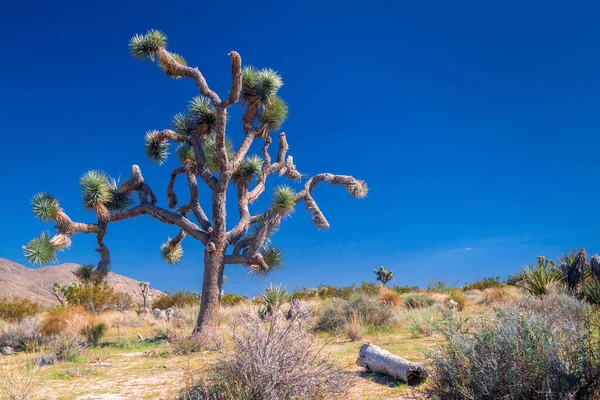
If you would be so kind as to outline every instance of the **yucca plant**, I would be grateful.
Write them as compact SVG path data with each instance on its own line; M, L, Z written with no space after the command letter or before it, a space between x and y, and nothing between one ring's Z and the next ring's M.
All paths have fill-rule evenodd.
M280 310L283 305L289 301L291 297L285 288L281 285L276 285L272 284L266 288L264 292L261 294L260 299L264 307L259 313L264 317L272 316Z
M63 211L55 197L46 193L37 194L32 201L33 212L41 221L54 223L58 232L54 235L44 233L23 247L29 261L39 266L56 260L56 251L68 248L75 233L96 235L100 260L94 274L103 278L108 274L111 256L104 239L110 224L144 215L177 228L173 236L160 246L160 255L168 264L176 264L182 260L184 239L200 242L205 249L201 263L204 276L201 304L195 331L214 335L217 327L223 272L226 265L240 265L257 275L263 276L283 266L282 251L271 244L271 237L278 229L282 221L294 211L296 204L304 202L317 228L325 229L330 226L312 195L314 190L321 182L345 187L352 196L362 199L368 192L367 184L350 176L321 173L307 179L298 190L284 184L273 189L271 203L266 210L251 212L250 207L263 193L268 192L267 179L276 174L295 183L303 177L288 154L289 145L285 134L277 132L288 117L288 106L280 95L284 80L273 69L242 66L240 54L230 51L232 81L229 93L223 98L211 89L199 69L188 65L189 61L179 54L167 50L167 35L151 29L148 33L135 35L129 42L129 52L134 59L155 62L166 75L173 78L189 78L200 91L188 103L184 110L173 117L169 129L151 130L143 137L146 156L158 165L174 162L167 189L168 207L159 207L157 198L136 164L132 166L130 179L119 182L98 169L87 172L80 181L85 209L95 213L97 221L90 223L75 222ZM228 124L228 109L241 99L243 135L234 139L228 137ZM239 218L234 222L227 213L226 194L230 183L235 186ZM187 184L186 202L181 205L175 192L176 181L182 174ZM210 191L210 201L210 215L206 214L200 200L199 181ZM249 156L248 151L258 146L261 150L260 156ZM274 134L278 140L275 151L271 146ZM174 145L176 157L170 157Z
M106 324L101 322L99 323L91 323L87 325L83 328L83 334L86 338L88 345L95 347L99 345L103 336L106 332L107 328Z
M563 280L563 273L558 269L553 261L549 260L542 256L538 256L538 264L523 268L521 272L523 278L520 284L521 284L526 291L533 295L537 296L546 294L550 285L555 284L560 284Z

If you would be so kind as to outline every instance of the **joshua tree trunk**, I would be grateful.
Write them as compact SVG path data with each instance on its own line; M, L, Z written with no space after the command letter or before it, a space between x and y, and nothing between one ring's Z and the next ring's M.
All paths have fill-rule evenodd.
M271 158L269 147L273 141L271 134L278 130L287 117L288 106L277 94L283 83L281 77L271 69L242 68L241 56L235 51L230 52L232 81L229 95L224 99L211 89L199 69L189 67L181 56L166 50L166 35L153 29L144 35L136 35L131 39L129 47L133 58L154 60L169 77L188 78L194 81L201 95L191 99L187 112L174 116L171 129L149 131L145 137L146 156L162 166L167 160L171 143L178 145L175 152L180 163L172 170L166 192L167 208L157 205L158 198L143 177L139 167L133 164L130 179L120 183L101 171L88 171L80 180L85 208L96 213L97 223L73 222L60 206L55 197L47 193L37 193L32 202L34 214L43 221L56 223L57 234L53 236L43 233L24 246L25 256L34 264L43 265L56 259L56 251L70 247L72 236L77 233L96 234L100 261L94 272L103 277L109 272L110 252L103 240L109 224L145 215L166 224L176 226L178 233L160 246L160 254L167 263L177 264L183 255L182 241L187 238L204 245L204 276L200 310L194 333L216 334L222 282L225 265L240 265L249 269L251 273L262 275L275 271L283 265L281 251L271 246L270 238L279 227L282 220L294 211L296 204L304 202L316 228L327 229L329 224L312 195L317 185L322 182L342 186L355 198L365 197L368 190L366 183L351 176L322 173L307 179L299 193L287 185L280 185L273 190L271 205L264 211L252 214L248 206L266 191L267 177L276 174L296 182L304 177L296 168L293 158L289 155L286 135L280 131L276 156ZM228 108L239 101L245 106L241 122L242 134L235 149L226 131ZM226 196L228 187L236 188L238 215L232 228L227 231ZM199 180L212 192L212 219L208 217L201 206ZM174 188L179 175L188 182L189 202L181 205ZM255 140L262 142L261 156L247 154Z
M192 334L202 333L209 335L216 334L218 323L218 315L220 307L220 302L219 300L221 288L221 280L224 268L223 257L218 251L211 252L205 251L204 258L204 271L203 286L199 313L196 326Z

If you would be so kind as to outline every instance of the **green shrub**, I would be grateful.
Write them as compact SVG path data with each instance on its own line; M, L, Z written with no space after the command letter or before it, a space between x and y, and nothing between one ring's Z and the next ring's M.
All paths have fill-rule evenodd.
M501 278L498 276L494 277L488 277L479 279L475 279L473 283L466 285L463 288L464 291L471 290L484 290L489 288L501 286L502 285Z
M116 304L121 301L121 296L116 294L113 287L109 285L107 281L101 283L73 284L66 289L65 298L70 306L81 306L87 311L93 313L98 313L117 308Z
M432 279L434 280L430 280L428 285L427 292L434 293L448 294L454 287L455 289L455 285L451 285L447 284L446 283L436 279Z
M426 308L434 304L435 301L428 295L423 293L408 293L403 296L403 301L405 306L410 309Z
M248 301L248 298L245 296L241 296L231 293L225 293L227 294L222 295L220 300L220 304L223 306L234 306L238 304L244 303Z
M85 326L82 333L86 338L88 345L93 346L98 346L107 329L107 327L104 323L100 322L98 323L91 323Z
M448 320L441 332L445 339L438 349L428 354L435 370L429 385L425 388L427 398L450 400L477 399L598 399L600 364L598 358L600 351L600 315L578 299L554 291L548 295L537 297L526 296L519 304L496 309L496 313L486 318L460 320L448 315Z
M152 308L157 308L163 310L170 308L180 307L182 308L188 306L194 305L198 305L200 301L196 293L189 292L185 291L179 291L172 293L167 293L163 294L155 300L152 305Z
M315 327L315 330L335 332L339 332L352 322L357 318L363 326L378 327L389 325L393 319L393 307L388 304L381 304L377 297L367 295L363 293L355 293L347 299L331 299L323 308L320 316Z
M40 303L26 298L14 297L0 297L0 318L10 322L17 322L21 321L27 317L34 316L42 311L42 307Z
M394 285L389 288L393 290L399 294L402 295L407 293L419 291L421 289L417 286L402 286Z
M449 300L452 300L456 302L459 310L463 310L466 304L466 297L464 293L460 290L455 288L450 291L449 296Z

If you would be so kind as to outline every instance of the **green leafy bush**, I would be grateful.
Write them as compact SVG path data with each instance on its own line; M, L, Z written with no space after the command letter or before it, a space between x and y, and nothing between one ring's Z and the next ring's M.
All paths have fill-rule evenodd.
M501 286L502 285L501 278L498 276L494 277L488 277L477 279L472 283L464 286L463 289L464 291L471 290L484 290L489 288Z
M227 293L222 296L221 297L220 302L222 306L234 306L238 304L244 303L248 301L248 298L245 296L241 296L231 293Z
M438 349L428 354L434 368L432 379L425 389L428 398L450 400L477 399L599 399L600 353L600 319L598 313L576 298L555 291L547 295L536 297L527 296L519 304L496 309L496 314L487 318L461 320L448 315L448 320L441 332L445 339Z
M323 308L314 329L322 331L339 332L345 328L349 323L353 323L357 317L363 326L380 327L388 325L392 322L394 315L392 306L388 304L382 304L377 297L368 295L363 293L355 293L347 299L331 299Z
M403 300L404 304L407 308L412 309L425 308L433 305L435 301L431 297L426 294L422 293L408 293L403 296Z
M446 283L436 279L433 279L428 282L427 292L434 293L448 294L454 287L455 289L455 285L450 285Z
M114 288L105 281L102 283L75 284L69 286L66 290L65 297L69 305L74 306L81 306L89 312L98 313L118 308L122 302L123 296L115 293Z
M187 306L198 305L200 301L196 293L189 292L185 291L179 291L172 293L166 293L157 298L152 304L152 308L157 308L163 310L170 308L180 307L182 308Z
M26 298L14 297L0 297L0 318L10 322L17 322L21 321L27 317L34 316L42 311L42 307L40 303Z

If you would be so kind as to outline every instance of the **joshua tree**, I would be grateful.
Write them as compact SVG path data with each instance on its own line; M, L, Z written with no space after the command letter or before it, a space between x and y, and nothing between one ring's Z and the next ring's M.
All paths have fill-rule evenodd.
M566 280L568 287L570 291L575 291L577 286L584 274L584 270L586 265L586 257L587 255L585 249L581 249L574 257L566 276Z
M183 254L182 241L188 236L204 245L204 267L201 305L195 332L214 333L217 327L220 289L225 265L236 264L246 266L252 273L265 274L283 266L282 252L269 244L269 238L277 229L284 218L292 213L297 203L304 202L317 228L326 229L329 224L312 196L317 184L325 182L345 187L352 196L361 198L367 195L366 183L350 176L322 173L307 179L299 193L286 185L275 187L269 209L251 214L249 207L266 189L267 178L275 173L294 181L302 178L288 152L287 136L282 132L278 134L278 148L274 160L270 157L271 134L278 131L287 116L288 106L277 94L283 83L281 77L271 69L242 68L240 54L230 51L232 84L228 96L223 99L210 88L199 69L187 66L182 56L166 50L166 35L153 29L144 35L134 35L129 44L130 53L135 59L156 61L161 70L170 77L192 79L201 94L190 101L187 112L175 115L172 128L148 132L145 137L146 156L160 165L166 162L171 142L179 144L176 152L179 164L171 173L166 192L168 208L159 207L154 192L145 181L138 166L133 164L130 179L120 183L100 171L88 171L80 180L84 206L97 214L97 223L73 222L61 208L56 198L46 193L37 194L32 201L34 214L43 221L56 221L57 235L43 233L24 246L25 255L32 263L43 264L54 260L56 251L67 248L74 233L96 234L100 259L96 272L104 275L109 271L110 255L104 239L109 224L144 215L177 227L179 232L160 247L162 259L171 264L179 262ZM243 134L236 149L226 134L228 109L240 99L244 107L241 122ZM239 218L227 231L226 200L230 183L235 191ZM174 190L175 181L181 175L189 185L189 203L180 205ZM211 190L210 219L199 202L198 177ZM262 143L262 156L247 155L251 145L256 139ZM135 193L139 200L132 200Z
M385 287L387 283L395 278L392 271L388 271L384 266L380 266L380 268L378 269L373 270L373 271L377 276L376 280L381 282L382 286L384 286Z
M66 299L66 295L68 288L69 290L70 285L62 285L57 282L54 282L53 287L53 293L57 299L60 303L61 306L63 306L67 303Z
M147 307L147 297L149 290L149 282L144 281L140 281L142 282L139 282L140 289L143 300L143 307L145 311Z

